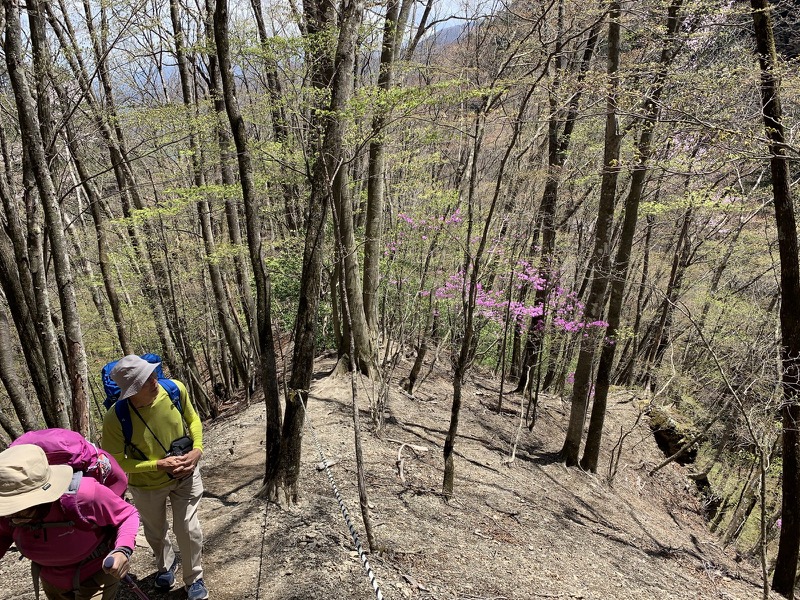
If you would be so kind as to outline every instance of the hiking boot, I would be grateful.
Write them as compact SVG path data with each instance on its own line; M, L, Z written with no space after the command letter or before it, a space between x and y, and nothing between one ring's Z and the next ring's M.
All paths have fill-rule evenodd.
M177 558L175 558L169 569L163 572L157 573L154 582L154 587L156 591L163 592L168 592L173 586L175 582L175 572L177 568Z
M209 596L207 589L202 578L200 578L190 585L187 589L188 600L206 600Z

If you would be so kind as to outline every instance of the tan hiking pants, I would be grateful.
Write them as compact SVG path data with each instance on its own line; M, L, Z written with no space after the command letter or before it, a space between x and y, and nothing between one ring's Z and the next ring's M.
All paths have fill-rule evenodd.
M191 476L181 480L173 480L169 486L155 490L144 490L130 487L134 505L138 509L146 538L154 553L159 571L166 571L173 563L175 556L173 545L168 534L167 507L168 498L172 508L173 530L182 558L183 581L187 587L203 576L201 563L203 536L197 513L198 506L204 490L199 470L197 468Z

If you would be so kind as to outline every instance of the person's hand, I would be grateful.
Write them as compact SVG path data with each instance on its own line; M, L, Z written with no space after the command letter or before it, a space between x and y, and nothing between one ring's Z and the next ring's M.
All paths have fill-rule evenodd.
M172 472L172 475L177 479L182 479L191 475L195 470L202 455L202 451L198 449L194 449L180 457L174 457L178 459L179 463Z
M107 573L118 579L122 579L128 573L130 561L128 557L124 552L118 551L114 551L106 557L103 563L103 570Z
M183 457L173 456L158 459L157 464L157 470L165 471L170 474L177 478L179 477L175 474L175 470L179 468L183 463Z

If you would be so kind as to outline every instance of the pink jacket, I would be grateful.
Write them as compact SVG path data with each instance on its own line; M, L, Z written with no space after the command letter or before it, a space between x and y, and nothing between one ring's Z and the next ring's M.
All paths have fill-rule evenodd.
M103 558L114 548L124 546L133 549L139 524L139 515L135 508L113 492L90 477L84 477L76 494L71 498L66 494L51 504L50 511L41 523L62 523L66 521L75 521L73 526L63 525L43 527L21 525L13 526L7 517L0 517L0 559L14 542L22 555L41 566L41 578L61 590L73 590L76 581L81 582L98 572L102 567ZM99 549L98 556L86 560L105 540L108 547Z

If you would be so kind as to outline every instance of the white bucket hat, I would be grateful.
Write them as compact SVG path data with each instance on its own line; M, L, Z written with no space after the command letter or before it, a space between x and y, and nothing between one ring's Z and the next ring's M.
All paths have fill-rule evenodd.
M39 446L28 444L21 444L0 452L0 516L8 516L31 507L55 501L68 490L73 474L72 468L67 465L49 465L45 453Z
M124 399L134 395L141 390L142 387L161 363L152 363L147 361L136 355L127 355L118 361L111 371L110 374L111 379L118 385L121 391L119 399Z

